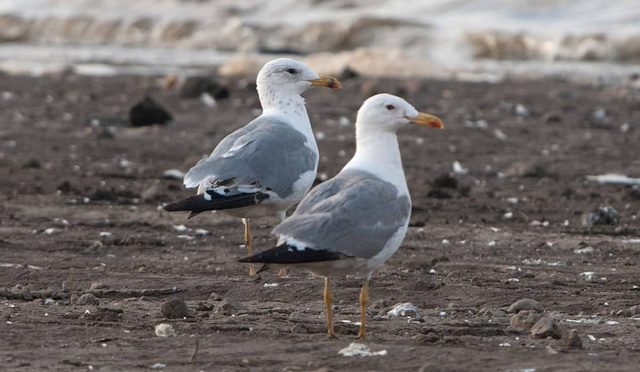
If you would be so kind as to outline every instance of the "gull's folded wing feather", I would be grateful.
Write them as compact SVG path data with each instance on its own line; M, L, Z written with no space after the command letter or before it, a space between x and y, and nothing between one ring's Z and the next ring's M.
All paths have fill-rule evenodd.
M204 189L213 189L219 194L228 194L266 192L273 193L281 198L285 198L292 192L293 185L303 173L315 169L318 157L309 146L304 135L289 125L276 119L267 117L259 117L246 126L237 130L220 142L209 158L202 160L187 172L183 181L187 187L197 187L204 184Z
M334 178L320 185L305 197L294 214L275 228L273 232L280 237L281 241L297 246L302 255L308 249L330 251L344 256L360 258L370 258L380 253L394 234L407 225L410 213L411 203L407 195L399 196L397 188L393 185L363 171L351 171L342 172Z

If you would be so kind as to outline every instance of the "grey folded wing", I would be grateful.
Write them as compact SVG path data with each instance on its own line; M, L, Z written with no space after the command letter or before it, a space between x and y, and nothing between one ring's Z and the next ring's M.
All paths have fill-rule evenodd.
M281 198L286 198L292 191L293 185L303 173L315 169L317 162L317 155L308 144L305 136L286 123L271 118L259 117L244 127L237 130L222 140L207 159L203 159L187 172L184 178L184 184L188 187L197 187L204 183L207 189L214 188L219 193L251 193L263 191L271 191Z
M362 258L370 258L380 253L393 235L406 225L410 216L411 202L407 195L398 196L398 189L393 185L363 171L345 171L313 189L302 201L294 214L274 229L273 233L288 241L303 244L306 248L333 252L346 256Z

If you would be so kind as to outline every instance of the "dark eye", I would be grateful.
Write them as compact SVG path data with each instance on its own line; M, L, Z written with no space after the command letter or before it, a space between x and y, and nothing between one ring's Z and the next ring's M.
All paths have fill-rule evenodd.
M395 109L395 106L390 104L385 106L387 110L389 110L390 111Z
M290 68L286 70L287 72L291 74L295 74L297 73L296 69L292 68Z

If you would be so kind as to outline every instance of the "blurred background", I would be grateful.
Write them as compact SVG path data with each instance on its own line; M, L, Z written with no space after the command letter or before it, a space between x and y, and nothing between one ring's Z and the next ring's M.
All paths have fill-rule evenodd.
M404 75L455 78L466 80L497 80L512 74L533 76L561 74L569 78L625 81L640 62L640 3L636 0L524 0L520 1L494 0L463 1L455 0L425 0L413 1L391 0L284 0L280 1L168 0L1 0L0 5L0 69L12 72L42 73L71 68L82 74L141 73L166 73L178 69L185 73L221 66L220 74L251 74L266 60L277 54L300 55L314 67L322 66L325 72L341 71L347 66L360 74L392 76Z

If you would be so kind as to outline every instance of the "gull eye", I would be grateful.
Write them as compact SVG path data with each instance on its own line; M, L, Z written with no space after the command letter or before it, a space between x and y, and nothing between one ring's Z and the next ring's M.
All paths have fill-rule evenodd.
M385 106L386 109L390 111L395 109L395 106L390 104L389 104Z
M288 72L290 74L295 74L297 73L296 69L292 68L290 68L285 71Z

